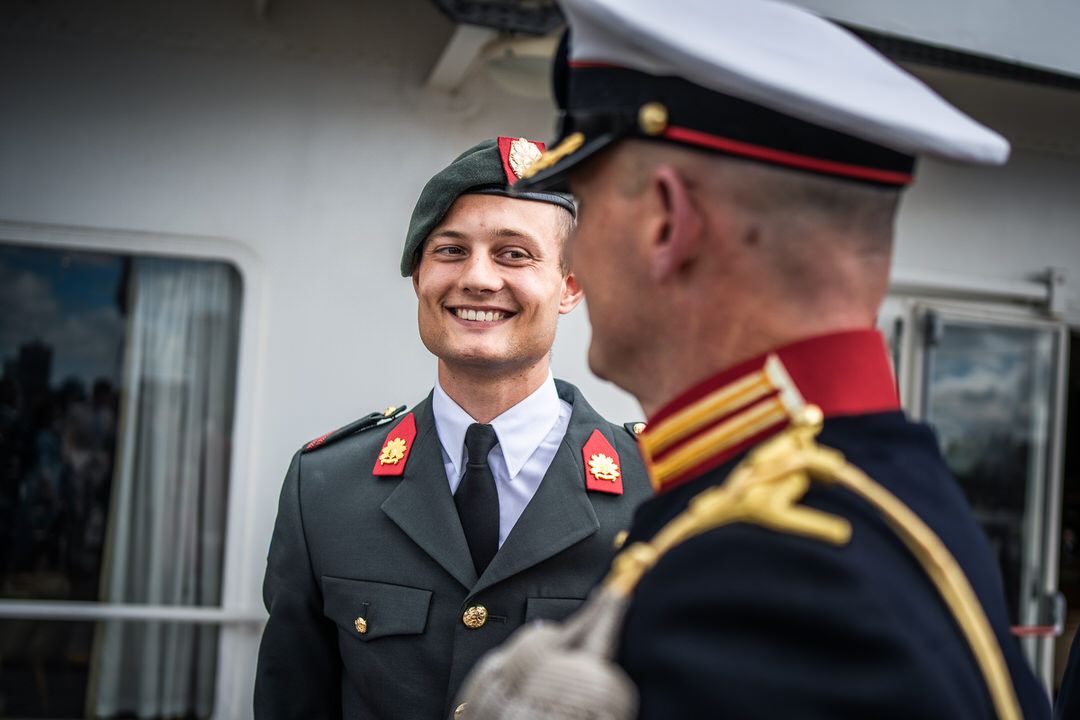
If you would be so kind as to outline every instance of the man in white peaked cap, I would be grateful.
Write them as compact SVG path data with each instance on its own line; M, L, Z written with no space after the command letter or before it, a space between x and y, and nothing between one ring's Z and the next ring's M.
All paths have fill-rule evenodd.
M1010 633L996 562L928 427L908 421L900 408L889 354L874 322L887 290L896 210L920 155L983 165L1005 162L1009 143L957 110L850 33L797 7L763 0L564 0L570 27L564 65L556 70L556 96L563 114L558 139L515 187L527 191L569 188L578 200L578 226L568 246L571 265L586 295L593 333L588 357L593 371L637 396L650 421L638 444L658 496L640 507L624 549L594 600L568 625L522 633L467 682L467 716L512 717L769 718L1047 718L1050 704ZM612 663L583 664L581 654L606 643Z

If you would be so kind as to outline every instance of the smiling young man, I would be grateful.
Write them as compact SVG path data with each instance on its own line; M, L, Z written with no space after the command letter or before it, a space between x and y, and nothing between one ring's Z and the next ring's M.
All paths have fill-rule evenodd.
M631 432L600 417L572 385L551 378L549 358L559 316L577 307L582 295L562 256L573 223L574 204L564 195L545 191L510 197L508 189L527 160L539 156L542 147L523 139L497 138L471 148L427 182L414 209L401 261L402 276L411 276L418 301L418 325L422 342L438 358L436 384L430 396L408 412L374 413L308 444L293 459L283 487L264 583L264 599L270 615L260 650L255 692L256 718L442 718L453 712L452 699L474 661L528 620L562 618L576 608L608 566L618 532L628 525L635 505L651 493Z

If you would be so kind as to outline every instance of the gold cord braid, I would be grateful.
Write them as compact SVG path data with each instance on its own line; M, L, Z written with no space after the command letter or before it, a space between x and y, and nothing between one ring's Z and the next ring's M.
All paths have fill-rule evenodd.
M998 716L1002 720L1022 720L1022 713L1003 654L983 609L970 583L955 559L931 528L897 498L853 465L846 465L835 476L836 482L857 494L877 509L885 518L919 561L937 587L964 633L987 684Z
M838 545L849 542L852 527L846 519L798 504L809 488L812 479L827 484L837 484L855 493L880 513L913 554L937 588L965 636L983 676L1000 720L1022 720L1019 703L1000 647L978 598L958 563L932 529L895 496L845 459L840 452L817 445L814 439L821 427L821 413L816 407L807 406L794 418L792 426L748 455L723 484L704 491L691 500L688 508L661 529L651 541L634 543L617 556L603 586L621 596L629 596L644 574L670 549L693 536L727 524L745 522Z

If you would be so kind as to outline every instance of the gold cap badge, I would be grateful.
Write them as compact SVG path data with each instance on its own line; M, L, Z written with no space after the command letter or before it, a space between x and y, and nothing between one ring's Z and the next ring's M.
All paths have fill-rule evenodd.
M396 464L405 456L407 449L407 444L404 439L399 437L388 440L382 449L379 458L379 464Z
M518 138L511 143L508 155L508 162L512 171L516 177L521 178L528 167L542 156L540 149L532 142L524 138Z

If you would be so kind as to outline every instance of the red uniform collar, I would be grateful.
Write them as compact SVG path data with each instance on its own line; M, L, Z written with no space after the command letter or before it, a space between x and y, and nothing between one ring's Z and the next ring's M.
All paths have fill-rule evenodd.
M688 389L655 413L639 439L639 446L655 490L661 493L717 466L788 426L792 415L807 403L819 407L826 418L898 410L899 404L895 378L884 340L877 330L857 330L819 336L793 343L732 367Z

